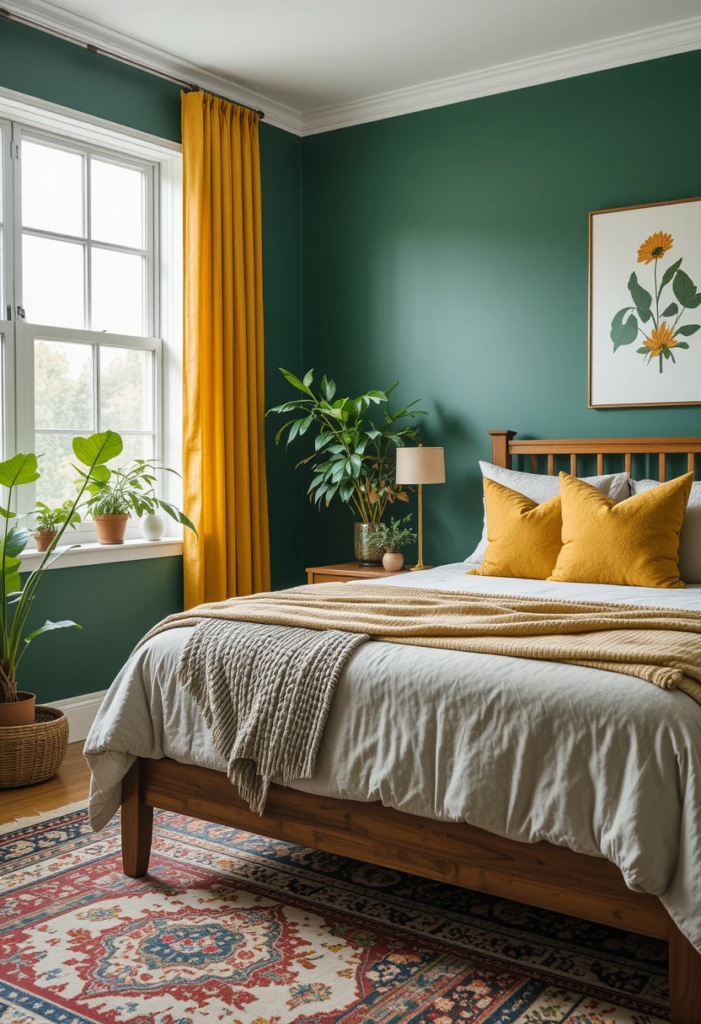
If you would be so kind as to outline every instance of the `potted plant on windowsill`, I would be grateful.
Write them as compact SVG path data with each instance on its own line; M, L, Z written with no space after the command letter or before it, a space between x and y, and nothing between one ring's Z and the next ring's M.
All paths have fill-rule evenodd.
M159 507L180 524L197 534L195 527L188 517L173 505L158 498L155 493L156 473L160 467L166 472L176 472L159 466L157 460L136 459L126 467L112 470L101 464L86 473L79 470L82 486L88 493L87 507L95 522L99 544L123 544L129 518L132 511L137 516L154 515Z
M390 572L399 572L404 564L404 556L400 549L417 540L417 534L409 529L408 525L411 519L411 513L403 519L391 519L389 525L383 523L376 539L384 552L382 559L383 568Z
M60 554L55 550L66 530L75 523L78 508L87 487L85 482L67 510L38 567L22 581L20 576L21 556L32 533L20 525L20 517L11 509L17 488L40 479L36 454L16 454L0 464L0 485L6 489L6 507L0 509L4 525L0 530L0 789L43 781L55 774L65 753L68 737L68 724L62 712L51 708L35 708L35 694L18 690L17 671L29 644L42 634L61 628L81 628L70 620L48 621L34 630L28 626L28 620L37 592L50 565ZM122 452L122 441L118 434L108 431L85 438L79 437L73 440L74 453L90 474Z
M314 452L297 465L312 463L312 479L308 491L311 500L318 505L323 501L326 506L336 497L355 511L358 520L355 525L355 556L361 564L372 565L381 563L383 550L378 541L378 532L387 506L397 501L409 501L408 491L395 482L394 450L408 439L415 439L418 433L414 426L399 426L399 420L427 414L414 408L416 401L394 413L389 411L389 397L396 387L396 383L385 391L372 390L356 398L335 398L336 383L325 376L321 378L317 394L313 389L314 375L312 369L301 379L281 367L281 372L287 381L304 396L270 409L268 413L292 413L293 417L282 426L275 437L278 444L287 433L286 444L315 427ZM372 408L382 411L381 422L377 425L367 413Z
M43 502L39 501L34 514L35 522L34 538L38 552L46 552L52 540L56 537L59 527L64 523L73 530L81 521L81 517L74 509L69 499L57 508L52 508Z

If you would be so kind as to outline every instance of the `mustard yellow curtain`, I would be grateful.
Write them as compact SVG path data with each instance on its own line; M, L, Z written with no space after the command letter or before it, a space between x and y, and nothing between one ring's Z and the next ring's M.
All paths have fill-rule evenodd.
M183 463L184 509L198 528L199 542L186 529L184 543L185 607L270 588L269 548L264 436L264 379L261 209L258 114L202 92L182 93L182 127L184 190L184 418Z

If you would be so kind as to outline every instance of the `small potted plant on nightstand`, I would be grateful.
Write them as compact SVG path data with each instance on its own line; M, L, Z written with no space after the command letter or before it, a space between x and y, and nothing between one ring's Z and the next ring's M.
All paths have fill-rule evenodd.
M68 500L57 508L52 508L43 502L39 501L35 511L35 531L33 535L38 552L46 552L52 540L56 537L59 527L63 524L73 529L81 522L81 517L74 509L72 501Z
M409 529L407 525L411 519L411 514L403 519L398 520L391 518L389 525L383 523L378 532L378 545L385 550L382 560L383 567L389 572L397 572L401 570L404 564L404 557L400 549L416 540L417 534Z

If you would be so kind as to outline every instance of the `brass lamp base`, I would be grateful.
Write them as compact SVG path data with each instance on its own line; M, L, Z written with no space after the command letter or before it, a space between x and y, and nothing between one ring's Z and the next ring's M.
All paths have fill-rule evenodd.
M423 564L417 564L417 565L406 567L411 571L419 571L431 569L434 567Z

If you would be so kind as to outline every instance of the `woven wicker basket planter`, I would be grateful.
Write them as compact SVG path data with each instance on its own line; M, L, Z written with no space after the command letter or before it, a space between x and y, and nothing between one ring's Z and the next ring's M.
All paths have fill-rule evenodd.
M66 753L69 729L67 720L60 710L45 706L37 706L35 724L0 728L0 789L12 788L34 784L47 780L56 774Z

